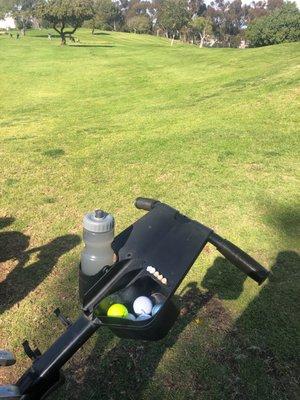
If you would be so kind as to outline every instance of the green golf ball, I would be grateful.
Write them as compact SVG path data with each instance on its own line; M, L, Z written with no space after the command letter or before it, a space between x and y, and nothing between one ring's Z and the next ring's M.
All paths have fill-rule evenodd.
M122 318L126 318L128 314L128 310L127 309L123 304L114 304L110 306L107 312L107 316L112 317Z

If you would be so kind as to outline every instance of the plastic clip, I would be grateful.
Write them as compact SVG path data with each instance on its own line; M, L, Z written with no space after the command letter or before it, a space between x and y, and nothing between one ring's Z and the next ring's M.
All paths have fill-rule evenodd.
M33 350L32 349L30 346L28 341L26 339L22 344L24 351L26 354L30 359L34 360L41 355L41 353L39 349L37 348Z
M58 308L54 310L54 313L56 316L62 323L64 325L68 328L71 324L72 326L72 321L68 318L64 316L61 312L59 308Z

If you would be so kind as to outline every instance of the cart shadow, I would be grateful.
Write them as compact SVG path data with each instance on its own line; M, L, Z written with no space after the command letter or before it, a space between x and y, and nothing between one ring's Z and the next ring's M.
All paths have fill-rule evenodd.
M278 203L271 203L269 200L267 204L268 210L264 217L265 221L270 225L274 227L282 234L283 234L290 239L298 240L296 239L299 237L300 229L300 207L298 206L285 205ZM263 206L266 207L266 205Z
M300 255L294 251L280 251L277 256L268 280L258 296L252 301L235 324L237 331L241 332L242 337L248 333L250 339L248 343L242 345L249 361L250 359L272 382L268 389L271 393L273 387L277 389L277 398L294 398L297 378L297 366L299 362L299 345L300 340L299 327L299 307ZM255 376L249 376L247 384L253 388L257 386L256 390L267 398L267 385L262 381L260 388L256 383Z
M66 235L55 238L47 244L36 248L29 248L30 242L30 237L18 231L4 231L0 233L0 260L1 266L0 275L5 277L0 283L0 314L7 310L27 296L33 290L48 276L60 257L72 249L80 243L80 238L76 235ZM17 264L11 271L6 274L4 262L12 262ZM13 222L13 219L6 221L2 218L0 221L0 226L3 227ZM30 259L33 255L34 261L30 263Z
M211 312L205 314L205 318L208 328L202 339L198 339L197 331L192 331L188 342L181 341L173 362L179 369L188 351L192 354L202 354L190 361L191 369L187 363L183 365L189 370L184 372L183 382L177 384L178 376L170 377L168 386L183 392L182 388L187 388L187 398L194 398L201 399L207 393L216 393L212 398L256 400L259 392L259 399L266 400L273 398L296 399L299 395L297 366L299 361L299 348L298 344L300 338L298 326L299 308L299 271L300 259L299 254L294 251L280 251L277 256L274 264L271 269L272 273L258 294L248 305L237 321L232 320L224 329L220 329L221 319L217 317L221 310L216 310L216 304L212 304ZM149 391L154 398L158 398L162 392L162 388L152 383L144 398L153 398L148 396ZM230 298L232 291L226 293L217 291L218 281L215 287L210 283L211 287L219 297ZM207 285L207 278L218 277L215 273L216 269L215 262L203 280Z
M232 300L239 298L244 289L244 283L248 277L244 273L239 270L223 257L217 257L214 262L212 266L207 270L206 274L201 283L201 286L206 289L211 293L218 296L219 299Z
M5 228L12 224L15 220L15 218L11 217L3 217L1 218L0 219L0 229L4 229Z

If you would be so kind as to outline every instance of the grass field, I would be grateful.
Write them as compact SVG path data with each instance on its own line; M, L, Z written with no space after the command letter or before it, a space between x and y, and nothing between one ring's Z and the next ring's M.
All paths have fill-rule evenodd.
M1 347L13 348L18 358L18 365L0 373L2 381L14 381L29 362L23 354L21 344L25 337L44 351L63 329L51 312L57 307L74 319L80 311L77 286L77 263L81 248L81 222L84 212L99 207L111 212L116 216L117 232L143 214L131 205L138 195L159 198L208 225L243 248L274 272L261 288L222 259L212 247L207 247L182 284L176 300L181 310L180 318L168 337L161 342L149 343L120 340L104 329L93 337L65 368L67 383L52 399L120 399L283 400L300 398L297 365L299 361L299 257L296 238L299 233L299 103L297 99L299 77L300 43L253 49L202 49L177 43L172 48L167 40L149 36L120 33L101 33L94 36L83 29L77 33L81 43L60 47L58 39L47 41L47 31L33 31L19 41L0 35L0 225Z

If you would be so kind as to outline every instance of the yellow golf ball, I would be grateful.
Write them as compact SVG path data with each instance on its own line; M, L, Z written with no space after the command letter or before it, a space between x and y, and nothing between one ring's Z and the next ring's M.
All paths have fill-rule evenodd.
M128 311L126 307L122 304L114 304L110 306L107 312L107 316L111 317L126 318L128 314Z

